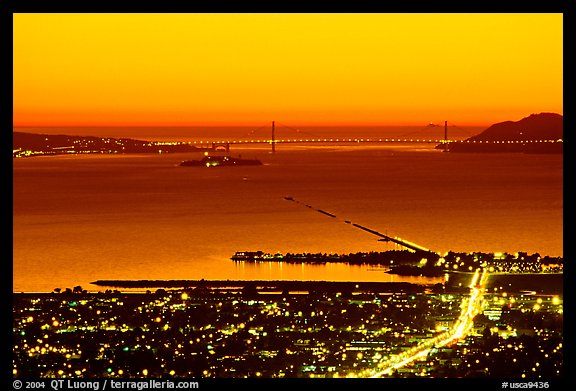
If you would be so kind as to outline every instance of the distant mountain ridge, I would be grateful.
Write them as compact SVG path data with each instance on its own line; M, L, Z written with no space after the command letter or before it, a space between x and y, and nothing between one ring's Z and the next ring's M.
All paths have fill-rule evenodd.
M512 152L535 153L563 153L563 116L556 113L543 112L538 114L533 114L518 121L506 121L494 124L479 134L471 137L461 142L449 143L448 152ZM439 145L437 149L443 149L445 145Z
M563 116L555 113L542 113L538 114L533 114L518 121L505 121L492 125L481 133L468 139L468 141L489 141L544 140L554 140L563 139Z

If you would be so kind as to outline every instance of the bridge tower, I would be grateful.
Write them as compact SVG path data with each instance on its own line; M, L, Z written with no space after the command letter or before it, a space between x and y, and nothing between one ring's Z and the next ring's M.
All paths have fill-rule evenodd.
M272 128L271 139L272 149L272 153L275 153L275 123L276 122L272 121Z
M445 121L444 128L444 140L443 151L446 152L448 151L448 130L447 121Z

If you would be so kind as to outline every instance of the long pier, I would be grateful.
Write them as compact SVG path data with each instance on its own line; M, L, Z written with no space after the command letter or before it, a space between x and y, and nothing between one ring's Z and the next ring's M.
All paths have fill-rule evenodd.
M436 254L435 252L422 246L418 245L414 243L398 237L392 237L371 229L358 224L352 222L348 220L344 220L344 222L362 230L383 238L378 241L392 242L409 249L418 252L422 252ZM286 196L284 199L304 206L308 208L316 211L331 218L338 219L334 214L321 209L316 208L308 204L303 203L297 200L292 197Z
M397 237L391 237L374 230L365 227L358 224L353 223L346 221L351 225L370 233L383 238L378 241L392 242L412 250L416 251L429 252L433 252L433 251L401 238Z

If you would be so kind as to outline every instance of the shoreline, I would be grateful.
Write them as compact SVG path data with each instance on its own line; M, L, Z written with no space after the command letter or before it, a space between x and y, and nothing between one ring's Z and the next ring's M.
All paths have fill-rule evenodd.
M94 285L112 288L178 288L182 289L193 288L225 288L231 290L237 290L247 288L255 288L261 291L281 291L285 290L304 291L321 291L328 292L342 289L360 291L376 291L389 292L405 290L411 291L418 290L422 290L436 284L419 284L407 282L391 282L339 281L325 281L319 280L313 281L291 280L98 280L90 283Z
M107 289L103 290L72 289L37 292L12 292L12 296L47 296L78 297L83 295L130 294L152 294L167 291L184 291L201 294L212 293L238 293L247 292L267 294L314 294L346 292L350 294L371 293L462 293L468 290L469 278L471 273L450 271L445 281L425 283L382 281L370 281L280 280L128 280L96 280L89 284ZM530 291L534 294L563 294L564 282L564 273L495 273L488 276L487 287L489 291L501 291L523 293Z

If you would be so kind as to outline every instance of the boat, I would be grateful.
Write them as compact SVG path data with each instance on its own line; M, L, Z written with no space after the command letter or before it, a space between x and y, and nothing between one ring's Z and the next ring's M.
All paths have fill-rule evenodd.
M247 159L237 158L229 156L206 156L200 160L187 160L183 161L178 165L183 166L202 166L206 167L225 166L261 165L262 165L262 161L255 159Z

